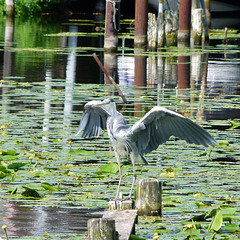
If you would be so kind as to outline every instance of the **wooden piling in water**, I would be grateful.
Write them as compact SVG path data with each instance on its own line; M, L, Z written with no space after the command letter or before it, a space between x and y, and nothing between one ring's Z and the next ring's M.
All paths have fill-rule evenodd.
M106 51L114 52L117 50L118 40L118 35L120 20L120 0L107 0L106 3L105 25L105 30L104 49Z
M110 240L118 240L118 232L116 232L115 225L115 220L107 218L93 218L88 220L88 240L103 240L101 239Z
M149 50L155 50L157 47L157 24L156 17L154 13L148 13L148 27L147 31L148 45Z
M196 45L201 45L202 41L203 27L203 10L201 8L197 8L197 9L192 10L192 36L193 44Z
M191 20L191 0L180 0L179 7L179 21L178 40L178 46L190 46L190 38Z
M147 29L148 11L148 0L135 0L135 28L134 45L137 46L143 46L147 44Z
M165 22L165 31L166 45L169 46L176 46L177 44L177 39L178 21L178 15L177 11L170 10L166 10L164 14Z
M158 14L157 21L157 47L159 48L164 47L165 41L165 31L164 18L164 14L163 12L159 12Z
M109 201L109 209L110 211L117 210L127 210L134 209L135 205L134 201L131 199L127 200L115 200Z
M161 186L161 182L160 182L156 179L142 179L137 182L136 201L136 207L138 210L138 214L141 215L149 215L154 216L161 215L162 211L162 201Z

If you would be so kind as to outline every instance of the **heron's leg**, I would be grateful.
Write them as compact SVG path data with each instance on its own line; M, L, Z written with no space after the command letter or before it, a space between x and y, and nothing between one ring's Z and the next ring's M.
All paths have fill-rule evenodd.
M119 154L115 151L114 150L117 161L119 169L119 181L117 189L116 198L117 200L119 198L120 184L121 186L122 175L121 166Z
M129 199L131 199L133 191L133 190L136 180L137 177L135 167L135 162L132 156L131 159L133 167L133 180L130 192L128 198Z

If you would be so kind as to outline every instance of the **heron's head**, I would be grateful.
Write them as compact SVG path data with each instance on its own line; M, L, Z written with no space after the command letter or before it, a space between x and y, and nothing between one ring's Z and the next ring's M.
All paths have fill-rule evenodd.
M111 115L113 115L116 111L116 104L112 98L108 98L99 103L94 106L95 107L101 107Z

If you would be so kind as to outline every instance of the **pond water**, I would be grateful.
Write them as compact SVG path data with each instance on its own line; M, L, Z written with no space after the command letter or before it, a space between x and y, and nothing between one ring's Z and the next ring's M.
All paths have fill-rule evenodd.
M232 37L226 46L218 38L221 32L217 31L212 33L211 45L201 49L188 49L180 50L176 48L167 49L157 52L134 52L132 39L133 27L131 20L123 20L119 51L116 55L103 53L103 16L96 16L94 20L84 19L59 22L48 19L16 19L13 26L1 18L0 40L1 111L0 134L0 200L0 224L6 224L9 237L19 239L81 239L85 235L87 219L98 216L108 207L108 200L114 198L118 177L117 172L101 173L99 169L110 161L116 162L106 134L100 139L89 141L74 137L82 112L83 104L94 99L101 99L111 96L116 100L119 109L130 124L137 120L155 105L160 105L179 112L205 127L220 144L210 149L188 144L180 140L171 140L152 153L147 155L149 166L137 166L138 178L156 177L163 182L163 217L140 217L135 234L150 239L156 231L162 239L185 239L184 227L191 218L221 207L236 209L235 213L230 217L232 224L239 225L239 178L240 174L239 161L240 151L239 147L240 89L240 62L239 37ZM129 102L127 106L123 104L113 87L107 84L101 71L92 56L93 51L97 54L109 72L119 84ZM122 189L124 195L128 193L131 181L132 169L130 165L123 164L124 177ZM228 229L228 223L225 219L221 232L217 233L221 239L237 239L239 228L234 231ZM210 220L201 222L202 231L200 236L210 238L213 234L206 230ZM38 198L27 197L26 189L31 189L39 194ZM2 230L0 237L5 237Z

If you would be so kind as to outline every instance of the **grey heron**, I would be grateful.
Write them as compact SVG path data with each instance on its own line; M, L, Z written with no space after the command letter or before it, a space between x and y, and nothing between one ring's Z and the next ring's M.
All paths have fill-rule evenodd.
M131 197L136 179L135 162L142 162L147 164L147 162L143 155L149 153L158 148L159 145L166 142L169 138L171 136L179 137L187 142L205 146L213 146L218 142L204 129L189 119L171 110L169 110L163 107L155 106L138 121L132 126L127 126L125 119L121 113L117 111L116 104L113 99L108 98L102 101L94 100L85 104L83 114L78 128L76 132L75 136L82 132L82 138L86 139L94 137L99 137L103 130L107 129L108 134L114 150L119 169L119 181L117 189L116 199L118 199L122 176L120 160L120 157L126 158L130 158L133 166L133 180L129 196L130 199Z

